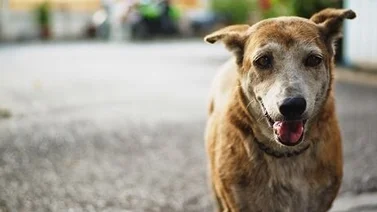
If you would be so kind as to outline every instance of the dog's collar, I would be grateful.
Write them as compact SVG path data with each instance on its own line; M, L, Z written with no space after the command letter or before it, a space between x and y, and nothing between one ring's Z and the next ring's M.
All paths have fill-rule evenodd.
M258 146L260 150L261 150L265 153L271 156L278 158L286 157L290 157L299 155L305 151L310 147L310 144L309 144L302 148L298 150L291 152L285 153L281 153L277 151L275 151L259 141L255 138L254 141Z

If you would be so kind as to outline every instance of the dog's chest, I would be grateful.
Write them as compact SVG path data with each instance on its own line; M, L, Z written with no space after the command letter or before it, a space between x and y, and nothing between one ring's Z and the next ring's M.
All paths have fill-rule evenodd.
M320 181L309 174L314 170L309 164L303 163L296 163L288 161L281 161L274 163L270 163L268 167L264 167L250 176L250 181L245 184L240 184L234 187L234 192L241 212L242 211L283 211L292 212L299 211L304 212L317 211L321 211L321 204L327 199L326 195L326 191L330 188L332 184L330 176L324 176Z

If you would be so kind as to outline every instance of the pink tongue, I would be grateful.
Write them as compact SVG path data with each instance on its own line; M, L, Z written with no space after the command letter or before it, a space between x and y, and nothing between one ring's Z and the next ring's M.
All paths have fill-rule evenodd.
M304 130L303 121L278 121L274 123L273 127L275 132L279 138L282 143L288 145L296 145L302 135Z

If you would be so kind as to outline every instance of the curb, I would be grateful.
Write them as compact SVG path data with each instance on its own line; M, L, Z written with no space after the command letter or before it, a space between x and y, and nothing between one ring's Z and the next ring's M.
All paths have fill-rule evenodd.
M341 196L337 199L336 199L330 212L362 212L360 211L367 212L377 212L377 193L363 193L365 194L355 195L347 195Z
M353 69L346 68L342 67L336 67L335 74L335 78L337 81L344 82L361 85L365 85L375 87L377 87L377 71L376 73L361 71L356 71Z

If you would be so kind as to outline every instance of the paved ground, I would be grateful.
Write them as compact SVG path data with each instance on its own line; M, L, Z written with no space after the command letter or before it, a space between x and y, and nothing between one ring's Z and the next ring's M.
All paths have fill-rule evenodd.
M211 46L195 41L185 43L109 44L89 43L10 46L0 48L0 111L11 111L11 117L0 119L0 211L148 211L211 211L206 178L206 163L203 145L203 128L205 123L206 97L209 85L217 67L228 55L221 45ZM345 159L345 176L340 198L336 205L337 211L377 211L377 197L368 194L377 191L377 129L377 88L344 83L337 83L337 106L343 132ZM365 201L359 204L353 204L354 194Z

